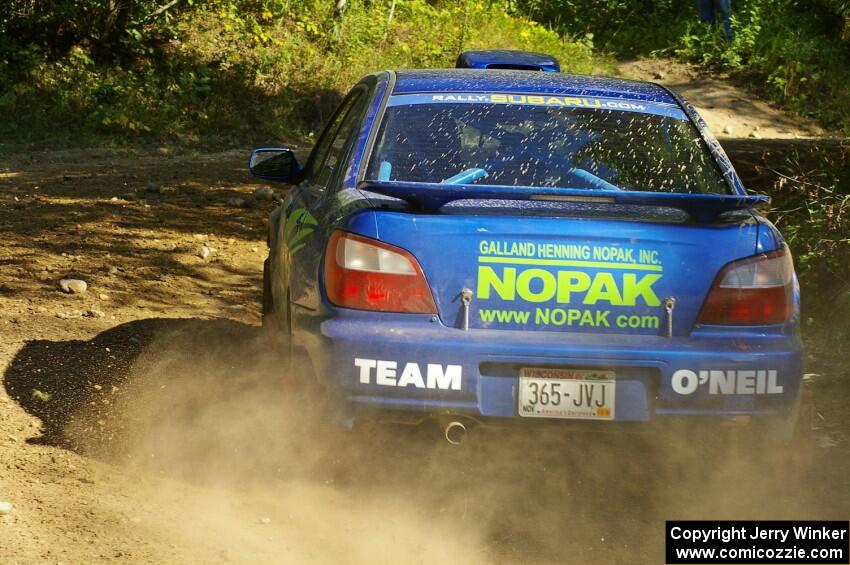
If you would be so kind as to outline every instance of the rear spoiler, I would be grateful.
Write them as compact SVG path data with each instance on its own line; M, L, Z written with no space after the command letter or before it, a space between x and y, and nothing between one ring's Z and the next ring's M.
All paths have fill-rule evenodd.
M718 215L726 212L767 207L770 203L770 197L762 195L725 195L648 192L514 186L451 184L367 180L359 183L358 190L401 199L416 208L426 211L436 211L448 203L459 200L497 200L594 203L669 207L682 210L691 215L697 222L706 223L713 221Z

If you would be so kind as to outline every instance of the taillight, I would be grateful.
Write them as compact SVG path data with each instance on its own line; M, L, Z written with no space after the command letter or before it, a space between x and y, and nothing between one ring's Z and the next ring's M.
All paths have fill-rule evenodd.
M347 308L377 311L436 314L436 308L430 288L416 259L407 251L376 240L336 230L331 236L326 252L324 269L326 291L329 299L333 304Z
M711 289L698 318L698 323L726 325L757 325L780 324L786 322L792 314L794 306L794 273L792 257L786 245L780 250L731 263L720 272Z

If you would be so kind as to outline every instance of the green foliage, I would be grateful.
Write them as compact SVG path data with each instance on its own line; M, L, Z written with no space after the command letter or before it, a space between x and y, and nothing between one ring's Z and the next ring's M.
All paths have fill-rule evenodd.
M765 180L773 179L773 186L769 190L773 198L774 208L769 215L782 232L791 248L802 289L803 313L807 334L823 332L819 340L827 348L842 347L850 336L850 146L834 143L800 144L787 151L782 162L764 168L759 178Z
M514 9L567 35L592 39L598 48L615 52L618 56L631 56L645 54L660 45L669 45L675 42L682 30L682 24L687 17L695 15L695 0L623 0L616 2L599 2L595 0L514 0Z
M850 107L846 85L850 82L850 0L738 0L733 4L735 38L727 43L719 31L698 21L695 0L628 0L604 3L588 0L348 0L342 13L337 13L335 0L126 0L9 0L0 3L0 108L7 118L0 122L0 137L21 143L96 140L168 139L186 143L273 139L313 131L325 119L342 92L363 74L384 68L451 66L460 50L472 48L519 48L551 53L559 57L567 71L611 71L606 53L622 56L664 54L738 76L768 98L850 134Z
M797 148L790 150L781 169L764 171L776 179L771 193L777 208L773 213L775 223L782 231L793 251L800 276L813 288L819 288L828 293L832 290L850 287L850 146L838 147L813 147L807 150Z
M746 80L764 96L797 112L814 117L829 127L850 134L850 114L847 85L850 80L850 0L739 0L733 2L734 40L726 41L717 27L706 26L698 19L695 0L626 0L621 2L601 3L591 0L516 0L516 9L552 26L563 33L592 37L597 48L609 50L622 57L653 54L672 55L715 71L727 72Z
M462 49L499 47L542 51L559 56L569 70L592 73L604 59L594 56L589 41L574 42L526 17L509 15L504 4L472 1L433 3L422 0L349 0L343 14L334 13L334 2L314 0L230 0L184 1L155 16L159 5L149 0L123 1L129 8L121 39L106 57L93 34L79 32L69 47L40 37L0 43L0 109L7 118L0 123L0 137L26 143L136 142L140 139L165 140L181 143L233 144L247 141L266 142L312 133L323 123L342 95L359 77L382 68L450 67ZM114 0L88 0L81 2L17 1L19 11L0 11L0 37L10 37L2 32L25 27L21 22L28 18L55 26L58 13L73 28ZM36 6L27 15L20 6Z
M825 0L806 4L784 0L750 0L734 13L735 38L730 42L724 41L719 32L694 23L689 25L673 52L681 58L712 68L737 74L749 80L753 86L769 98L805 115L811 116L834 128L850 133L850 112L847 107L847 82L850 77L850 42L848 38L848 2Z

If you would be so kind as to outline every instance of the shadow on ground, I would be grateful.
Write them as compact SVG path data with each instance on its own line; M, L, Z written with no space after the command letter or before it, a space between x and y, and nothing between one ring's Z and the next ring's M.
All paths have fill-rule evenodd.
M10 363L3 379L9 396L17 401L27 412L39 418L42 423L42 434L33 442L75 449L80 448L66 431L74 421L96 422L113 416L115 403L128 392L134 368L141 354L156 341L175 335L196 335L203 342L203 336L213 334L219 339L228 338L234 343L245 343L256 335L257 328L230 320L172 319L153 318L133 321L116 326L99 334L90 340L72 340L64 341L34 340L26 342ZM194 358L210 355L201 348L168 351L168 357L184 359L190 365Z

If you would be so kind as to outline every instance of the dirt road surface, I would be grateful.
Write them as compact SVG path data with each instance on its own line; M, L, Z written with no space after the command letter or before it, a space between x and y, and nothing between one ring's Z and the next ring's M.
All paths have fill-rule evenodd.
M824 130L814 123L797 116L791 116L769 103L759 99L728 80L707 74L694 67L667 59L641 59L633 61L622 62L617 65L618 72L626 78L656 82L674 90L693 103L714 134L721 139L739 138L756 139L797 139L824 137Z
M584 434L566 439L535 431L480 431L458 450L441 441L436 428L384 428L353 434L323 427L314 410L296 403L280 384L281 360L269 355L258 331L265 218L276 202L251 196L259 185L244 173L244 151L200 155L174 154L165 149L134 152L67 151L0 157L0 501L14 505L9 513L0 509L0 562L12 564L173 563L662 563L664 519L702 518L845 519L850 515L850 426L845 407L850 394L846 361L813 343L807 387L814 393L819 415L814 470L804 481L731 446L707 454L688 436L657 442L645 437ZM83 279L89 288L81 295L60 292L60 279Z

